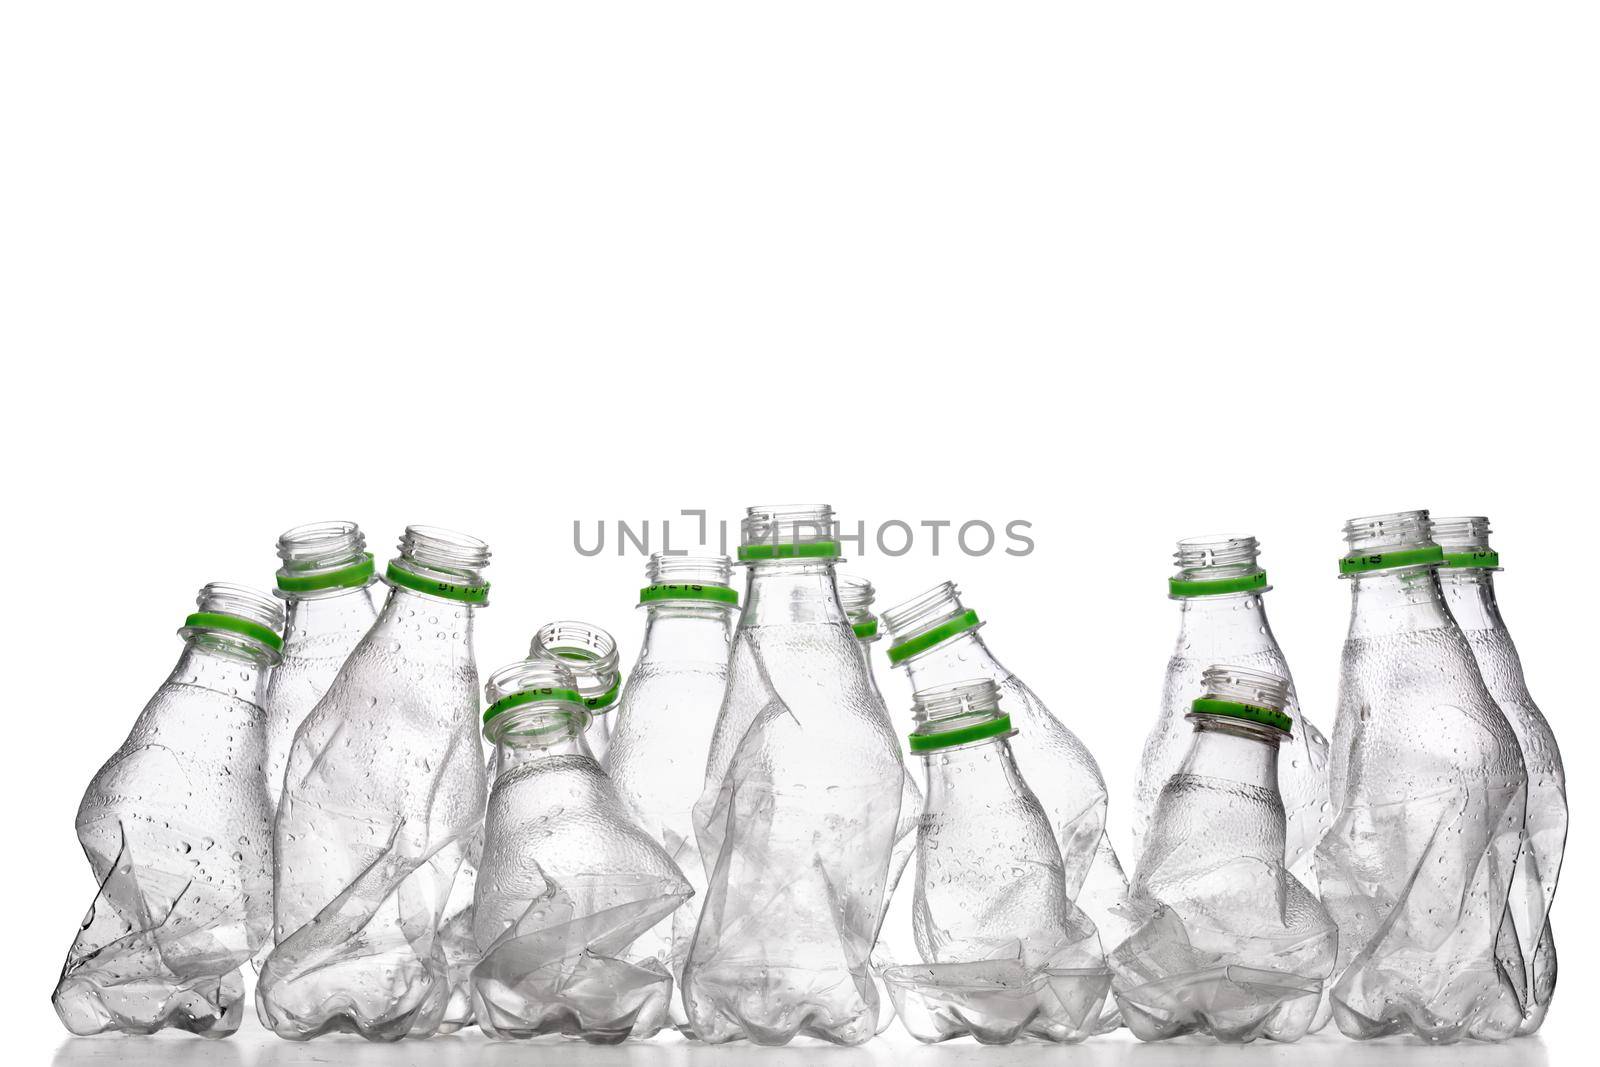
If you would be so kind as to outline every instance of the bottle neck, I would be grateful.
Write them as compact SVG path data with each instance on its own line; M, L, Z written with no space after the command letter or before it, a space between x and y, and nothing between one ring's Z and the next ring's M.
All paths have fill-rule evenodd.
M1229 781L1274 792L1278 790L1277 765L1280 743L1276 737L1261 733L1271 729L1225 719L1219 716L1201 716L1196 718L1194 736L1178 773Z
M1010 678L1011 674L989 652L976 628L952 637L905 661L911 686L915 692L977 679L988 679L998 683Z
M741 623L742 627L794 624L835 623L849 625L836 590L833 564L802 560L752 562Z
M550 704L511 710L503 713L494 720L493 731L495 750L494 778L499 777L520 767L558 757L575 756L594 758L586 740L586 731L591 720L587 712L550 711Z
M728 605L688 602L667 602L647 605L645 630L637 662L641 665L652 661L668 662L679 668L694 665L720 669L726 666L731 642L733 608Z
M964 802L988 805L997 795L1021 793L1026 790L1007 738L1000 735L965 745L923 753L926 781L924 812L945 811Z
M1484 568L1441 568L1437 573L1443 596L1451 614L1460 628L1465 631L1504 630L1504 625L1497 604L1493 582L1493 572Z
M1351 577L1352 607L1349 631L1350 639L1378 637L1455 627L1454 622L1444 601L1438 577L1433 567L1408 567L1356 574Z
M206 689L228 697L242 699L258 705L263 703L269 664L265 658L242 650L237 644L211 639L205 634L197 634L185 642L185 647L168 679L168 684Z
M429 659L452 662L471 657L476 607L464 602L438 597L397 586L392 587L371 633L385 637L394 636L400 641L396 651L410 659ZM396 631L413 631L405 635Z
M373 582L365 585L333 590L315 595L290 595L286 596L287 618L284 637L286 650L291 652L298 641L320 634L349 632L354 629L364 630L370 627L377 615L373 591Z
M1263 596L1258 591L1241 593L1178 598L1180 617L1179 646L1185 659L1218 662L1274 648L1276 643L1266 616Z

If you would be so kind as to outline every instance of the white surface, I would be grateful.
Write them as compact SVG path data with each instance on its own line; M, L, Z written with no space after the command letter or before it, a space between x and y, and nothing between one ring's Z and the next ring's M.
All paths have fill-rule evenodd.
M600 4L462 10L404 5L37 5L8 8L0 33L0 349L7 355L5 556L11 567L4 633L8 737L5 1003L14 1062L45 1062L64 1041L46 996L93 887L71 832L77 796L177 655L176 627L205 580L270 582L276 533L295 522L349 516L365 525L382 559L407 521L448 524L485 536L496 550L478 654L484 671L518 655L538 622L573 614L613 628L632 659L642 558L574 554L572 519L653 519L785 499L829 499L845 518L1032 520L1033 556L870 555L854 564L894 603L949 575L961 582L995 649L1091 744L1113 789L1113 832L1124 835L1133 775L1177 622L1163 590L1175 537L1240 528L1263 539L1272 617L1311 716L1328 730L1348 593L1333 575L1345 518L1411 506L1491 515L1503 555L1502 604L1573 774L1574 831L1556 917L1564 971L1545 1042L1439 1053L1332 1041L1248 1053L1277 1061L1573 1061L1598 996L1594 813L1586 782L1594 751L1595 305L1600 243L1597 28L1593 5L803 5ZM61 1062L450 1062L463 1042L375 1049L347 1041L290 1046L255 1038L226 1043L116 1041L68 1045ZM929 1061L1067 1056L1154 1064L1214 1056L1192 1041L1161 1049L1096 1041L1072 1051L930 1050ZM904 679L882 671L893 713L906 723ZM893 1058L877 1046L813 1057L861 1063ZM680 1054L653 1047L590 1055L645 1062ZM495 1047L491 1061L543 1054Z

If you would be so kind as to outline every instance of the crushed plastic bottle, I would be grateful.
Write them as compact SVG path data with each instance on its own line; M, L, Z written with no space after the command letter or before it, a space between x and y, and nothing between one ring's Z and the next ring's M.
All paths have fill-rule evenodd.
M1332 996L1334 1020L1347 1037L1368 1038L1409 1031L1433 1043L1469 1037L1496 1040L1513 1035L1523 1019L1505 964L1496 957L1496 944L1517 864L1526 805L1526 775L1515 733L1485 687L1470 647L1445 604L1435 568L1443 559L1425 510L1350 520L1344 530L1350 552L1340 562L1341 573L1351 581L1352 609L1343 655L1331 769L1334 822L1317 851L1323 901L1339 928L1339 955Z
M464 851L481 822L486 796L485 764L478 732L478 681L472 645L475 612L487 602L488 546L474 538L433 527L411 526L385 574L391 589L377 621L346 661L329 690L296 732L276 824L275 898L277 943L261 972L256 1002L263 1024L284 1038L305 1039L329 1032L354 1032L374 1041L435 1033L450 999L449 969L439 932Z
M1252 668L1284 679L1290 683L1284 712L1293 721L1292 734L1278 762L1280 793L1287 817L1286 864L1298 880L1316 893L1314 849L1332 819L1327 780L1328 742L1319 729L1301 713L1288 665L1270 628L1263 597L1270 589L1265 571L1258 565L1258 543L1254 537L1201 537L1179 541L1176 554L1178 574L1169 581L1170 596L1180 604L1180 627L1176 648L1167 666L1161 715L1145 742L1138 780L1133 829L1136 855L1163 786L1187 756L1194 733L1187 720L1193 700L1200 694L1202 672L1211 664L1225 663Z
M485 823L483 862L477 883L474 929L483 954L472 975L474 1009L480 1027L491 1037L511 1039L558 1033L601 1044L651 1036L667 1023L673 980L666 964L655 958L633 963L627 958L633 941L678 909L693 890L662 846L628 819L620 796L587 747L585 738L592 719L573 675L561 661L534 656L494 673L489 682L484 734L495 744L495 779Z
M837 593L833 567L841 552L829 507L749 508L738 556L751 566L750 579L695 823L708 889L685 969L684 1005L696 1036L713 1044L743 1038L762 1044L784 1044L800 1033L845 1045L872 1038L879 1020L879 997L868 964L882 914L905 774L886 710L872 685Z
M563 662L574 675L577 687L593 719L585 735L588 747L597 760L604 764L612 732L613 714L622 686L616 642L608 632L589 623L566 620L548 623L538 630L530 643L529 656L552 658Z
M916 693L911 748L925 763L927 791L917 836L913 928L921 964L890 966L882 972L903 1025L919 1041L934 1042L970 1035L985 1044L1005 1044L1024 1036L1059 1042L1079 1041L1097 1030L1110 979L1094 924L1067 898L1063 864L1053 825L1018 769L1008 740L1016 735L993 681L979 680Z
M696 844L692 810L704 787L706 760L726 684L738 594L729 585L732 564L726 556L704 557L657 555L649 559L646 587L640 590L639 603L647 615L638 657L622 691L604 767L615 786L628 817L659 844L692 885L697 897L684 902L671 915L634 941L627 958L638 963L652 958L666 964L679 988L706 883ZM674 996L669 1006L672 1022L678 1029L689 1032L681 997Z
M186 644L175 668L143 709L126 740L94 777L79 806L75 829L100 888L68 954L51 1001L67 1029L78 1036L113 1031L142 1035L171 1027L214 1038L231 1035L240 1025L244 992L242 969L268 939L271 922L271 831L265 775L265 729L261 705L268 672L282 649L282 608L272 597L247 587L215 582L200 590L198 608L179 631Z
M1248 1042L1262 1035L1280 1041L1297 1041L1314 1024L1335 959L1338 935L1333 921L1312 892L1285 868L1286 814L1280 793L1280 746L1290 744L1293 721L1284 710L1290 698L1288 680L1244 667L1214 666L1205 670L1189 718L1193 725L1187 753L1158 796L1134 880L1130 909L1140 923L1132 935L1110 953L1115 995L1127 1025L1142 1040L1158 1040L1198 1031L1229 1042Z
M266 716L266 779L272 811L275 815L295 731L331 685L340 667L377 618L377 605L372 591L377 582L371 553L365 551L365 538L356 523L335 521L300 525L281 534L276 547L282 564L277 574L277 595L286 602L287 617L281 661L270 675L264 705Z
M977 631L983 625L975 611L963 607L955 584L946 582L882 614L891 634L890 663L907 668L914 691L921 691L982 677L994 682L1019 734L1011 747L1022 774L1044 808L1055 831L1062 858L1067 897L1084 911L1107 944L1118 943L1129 931L1124 910L1128 888L1126 875L1105 831L1108 803L1107 791L1097 762L1081 740L1056 718L1030 688L995 659ZM1119 1023L1114 1005L1109 1005L1100 1029L1112 1029Z
M1551 727L1527 691L1519 655L1501 617L1495 595L1493 573L1499 569L1499 555L1488 545L1489 521L1482 517L1433 519L1434 538L1445 554L1439 574L1447 605L1470 646L1486 686L1518 738L1529 780L1523 851L1515 875L1498 951L1502 960L1519 960L1521 965L1508 968L1524 1014L1517 1033L1532 1034L1542 1025L1557 981L1557 957L1549 918L1569 827L1563 761Z

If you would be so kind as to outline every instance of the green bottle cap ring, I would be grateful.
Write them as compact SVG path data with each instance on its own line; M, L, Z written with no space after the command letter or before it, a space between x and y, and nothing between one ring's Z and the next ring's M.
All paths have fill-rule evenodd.
M737 557L740 561L755 561L805 558L809 559L838 558L842 555L840 541L823 541L776 543L762 543L738 546Z
M485 725L493 718L504 712L529 704L539 702L562 702L580 704L584 702L580 694L573 690L549 687L521 691L507 696L490 705L483 715Z
M365 585L375 573L375 567L373 553L364 553L361 560L348 566L327 572L307 574L278 574L276 581L278 590L289 593L302 593L334 588L352 588Z
M1478 549L1464 552L1445 552L1443 558L1445 567L1464 569L1468 568L1499 569L1499 552L1489 549Z
M1292 731L1293 720L1282 711L1266 707L1207 697L1194 699L1192 706L1193 713L1218 715L1246 720L1269 726L1287 733Z
M1370 571L1441 563L1444 559L1444 552L1438 545L1425 547L1350 556L1339 559L1339 569L1342 576Z
M948 639L977 627L980 623L976 612L969 609L962 614L889 648L888 655L891 664L895 665Z
M607 692L599 696L590 698L584 698L583 703L590 710L596 712L603 712L608 710L617 700L623 680L619 672L617 679Z
M871 638L877 635L879 627L878 619L874 618L862 623L853 624L852 628L855 635L858 639L866 639Z
M727 586L660 583L640 589L639 598L640 604L665 601L703 600L736 605L738 601L738 593L733 589Z
M182 628L218 630L234 633L254 640L275 651L281 651L283 647L283 638L271 629L254 621L230 614L201 612L188 615Z
M1169 592L1172 597L1195 597L1211 595L1218 595L1264 589L1267 585L1267 575L1265 571L1260 571L1253 574L1209 580L1200 580L1173 578L1169 579Z
M386 569L386 580L392 584L419 592L465 603L482 605L487 603L489 583L470 585L448 582L421 576L397 566L395 562L391 562Z
M995 719L968 727L937 733L914 733L909 736L909 747L914 752L923 752L953 747L1004 734L1011 734L1013 730L1009 715L1002 715Z

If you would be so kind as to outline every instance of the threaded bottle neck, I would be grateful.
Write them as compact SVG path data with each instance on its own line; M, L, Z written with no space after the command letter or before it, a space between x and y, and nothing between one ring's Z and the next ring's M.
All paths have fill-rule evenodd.
M741 524L741 543L737 554L741 562L762 566L770 564L805 565L831 564L840 557L840 545L831 505L763 505L749 508Z
M871 610L875 597L875 590L870 581L860 575L836 573L836 582L841 604L857 638L868 643L876 641L879 636L879 619Z
M1178 570L1169 582L1169 594L1175 598L1199 597L1263 592L1268 588L1266 573L1258 564L1259 544L1252 535L1209 535L1179 540L1174 556Z
M922 753L935 752L993 740L1014 734L1009 717L1000 708L998 686L987 678L967 681L916 691L912 711L915 728L910 738L912 751Z
M651 556L646 567L646 576L648 584L674 584L730 587L732 572L732 561L726 556L676 556L657 553Z
M282 562L277 574L277 594L286 599L301 599L335 595L369 585L374 579L372 557L366 550L365 536L356 523L344 521L328 521L297 526L281 534L277 543L277 554Z
M425 595L470 605L487 604L488 584L482 577L482 571L488 564L491 553L487 544L469 535L437 527L413 525L407 527L398 547L401 555L389 563L386 575L389 585Z
M620 689L619 655L614 637L600 627L576 620L562 620L545 624L536 633L530 644L529 657L556 661L571 674L588 710L593 714L606 713L615 702Z
M563 745L580 736L590 723L592 715L584 705L574 674L560 662L544 657L531 657L495 670L485 683L485 694L488 705L484 713L484 735L491 743L522 747L547 748Z
M283 605L272 596L247 586L231 583L217 582L203 586L196 598L197 611L188 616L178 633L190 644L211 651L244 656L267 665L278 663L283 645L282 636L285 620Z

